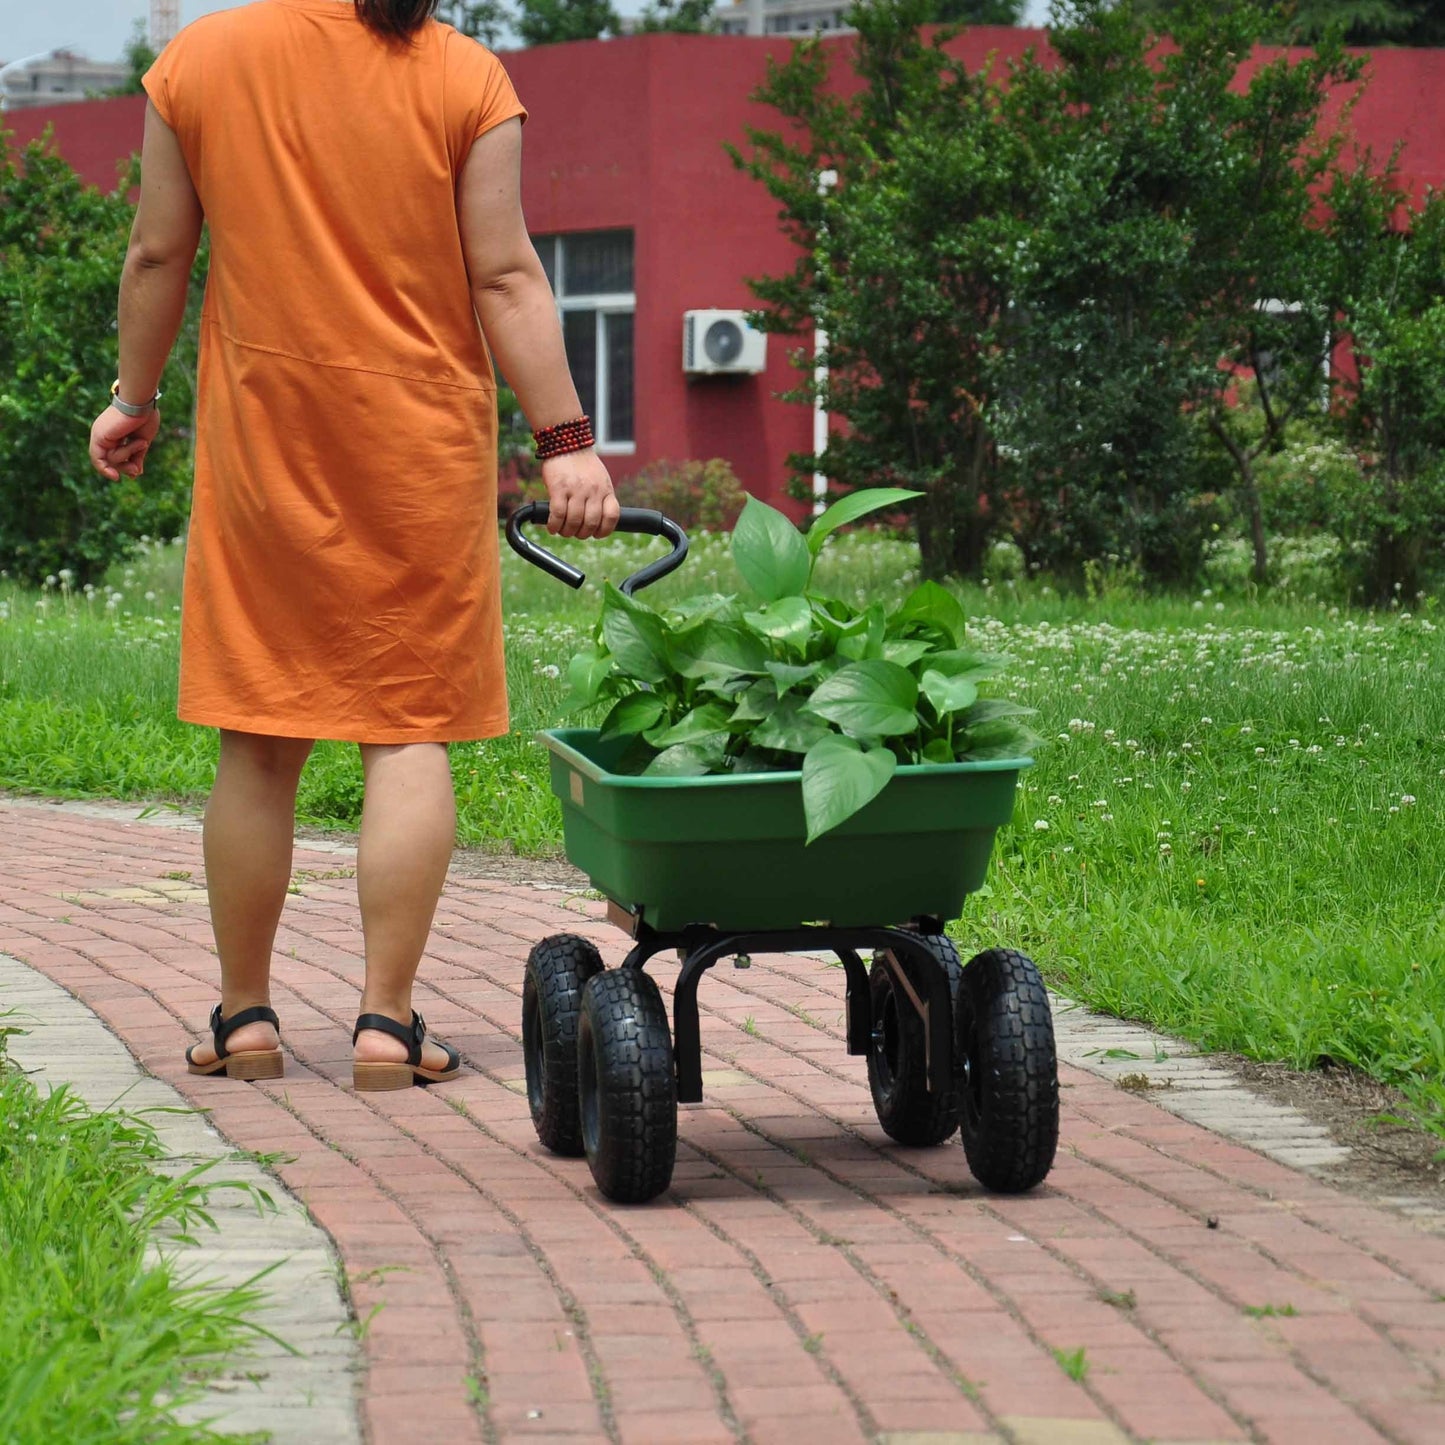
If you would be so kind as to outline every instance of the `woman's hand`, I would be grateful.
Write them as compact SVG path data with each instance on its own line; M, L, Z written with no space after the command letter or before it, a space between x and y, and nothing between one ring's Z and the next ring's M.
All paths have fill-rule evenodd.
M551 534L580 538L607 537L615 529L619 514L619 508L606 467L592 448L550 458L542 463L542 478L547 488L550 507L548 530Z
M122 474L136 478L143 473L145 456L159 429L161 417L155 407L143 417L129 417L111 405L98 417L92 428L88 453L95 469L110 480L117 481Z

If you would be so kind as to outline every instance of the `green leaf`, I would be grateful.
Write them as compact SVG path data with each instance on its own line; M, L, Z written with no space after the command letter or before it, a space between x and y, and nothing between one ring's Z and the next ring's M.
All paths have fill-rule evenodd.
M603 639L617 666L635 678L652 683L662 682L668 675L667 627L662 618L651 609L622 594L613 584L607 583L604 592L601 623Z
M728 595L714 593L683 599L671 605L667 611L679 630L686 626L707 619L731 622L740 620L742 610L736 598Z
M734 723L764 720L778 703L778 689L771 678L762 678L751 684L742 694L733 713Z
M566 674L569 687L569 693L566 704L569 711L582 710L598 701L602 686L613 672L613 662L611 656L602 656L594 649L589 649L576 655L569 661Z
M921 760L926 763L934 763L947 764L955 761L954 750L945 738L934 738L922 749Z
M733 532L731 548L734 561L747 584L766 601L803 594L811 572L812 556L802 535L783 513L749 495Z
M955 596L939 583L929 580L920 584L890 617L891 630L897 633L910 624L920 624L936 629L955 649L962 646L966 630L966 615L961 604Z
M967 760L1013 759L1027 757L1043 740L1027 725L1011 717L999 717L967 728L961 739L956 739L959 759Z
M934 650L933 644L927 640L915 639L902 640L886 639L883 646L883 655L887 660L895 662L907 668Z
M719 735L727 735L733 710L719 703L708 703L691 711L674 725L657 735L650 735L648 740L653 746L664 749L683 744L700 743Z
M642 733L656 725L665 713L664 703L658 695L650 692L634 692L620 699L610 711L600 727L599 735L602 740Z
M670 747L658 754L643 771L645 776L700 776L719 771L723 764L724 754L720 738L719 745L682 744Z
M796 665L770 660L765 665L766 670L776 685L776 692L778 696L784 695L793 687L817 675L822 665L818 662L800 665Z
M921 492L895 488L869 488L855 491L833 503L813 521L806 535L806 545L815 558L826 539L835 530L873 512L887 508L894 508L923 494Z
M951 678L931 668L924 671L921 682L921 690L931 703L940 718L969 708L976 702L978 694L977 683L966 677Z
M840 656L855 660L870 658L882 658L883 654L886 624L886 614L881 602L871 605L861 614L842 626L836 649Z
M782 699L764 720L748 733L750 744L783 752L804 753L825 736L836 736L825 722L807 710L802 700L796 696L789 696Z
M846 665L814 690L807 704L811 710L849 733L869 737L883 737L913 732L918 726L916 711L918 689L916 681L906 669L882 659L871 659Z
M1000 719L1031 717L1036 715L1036 710L1003 699L983 698L973 704L959 721L972 728L978 723Z
M768 658L765 644L755 634L738 625L709 620L672 637L668 645L671 667L685 678L728 676L734 674L762 674Z
M896 757L887 747L876 747L865 751L850 739L830 735L811 746L803 761L802 784L808 843L852 816L878 795L891 778L896 768Z
M1004 669L1013 659L1004 655L984 653L968 648L938 651L928 656L928 667L950 677L968 677L975 681L995 675Z
M762 610L745 613L743 621L754 632L800 652L804 651L813 629L813 613L809 604L802 596L789 596L772 603Z

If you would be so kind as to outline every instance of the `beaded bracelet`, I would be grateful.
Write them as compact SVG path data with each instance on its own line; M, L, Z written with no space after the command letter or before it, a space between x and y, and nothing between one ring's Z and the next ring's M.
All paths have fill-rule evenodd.
M553 457L590 448L596 443L590 418L584 415L574 420L535 430L533 434L536 455L539 460L546 460Z

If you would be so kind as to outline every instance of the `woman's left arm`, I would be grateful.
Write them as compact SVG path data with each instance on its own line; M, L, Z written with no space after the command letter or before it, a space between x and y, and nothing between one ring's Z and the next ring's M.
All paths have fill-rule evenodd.
M148 102L143 143L140 195L122 275L119 298L119 399L137 407L154 398L164 366L183 321L190 272L199 242L203 212L176 136ZM145 454L159 427L159 413L154 407L141 417L131 417L111 405L99 417L92 428L90 450L93 466L109 479L141 475Z

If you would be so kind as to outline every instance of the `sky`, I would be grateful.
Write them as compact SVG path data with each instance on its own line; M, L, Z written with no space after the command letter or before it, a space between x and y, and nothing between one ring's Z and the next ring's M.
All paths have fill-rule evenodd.
M0 60L11 60L63 46L73 48L96 60L119 59L135 19L149 17L149 0L44 0L43 4L25 0L0 0ZM180 0L182 24L208 12L229 8L243 0ZM1047 10L1048 0L1028 0L1029 23L1040 23ZM614 0L622 14L637 14L644 6L644 0Z

